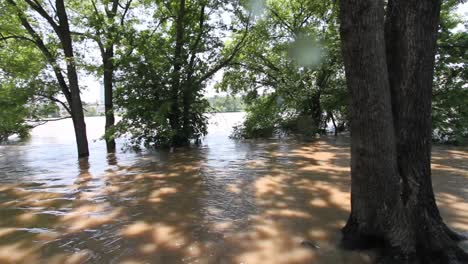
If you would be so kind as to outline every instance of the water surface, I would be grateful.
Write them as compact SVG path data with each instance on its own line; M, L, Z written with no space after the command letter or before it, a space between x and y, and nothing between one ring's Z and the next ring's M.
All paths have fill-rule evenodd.
M292 139L275 140L233 141L228 138L232 125L243 119L242 113L212 115L209 133L201 147L141 153L119 151L114 155L106 155L104 142L99 139L103 132L104 118L87 118L91 157L77 161L71 120L64 120L35 128L29 141L0 146L0 263L275 263L370 263L372 256L364 252L348 252L339 250L336 246L340 238L339 230L344 224L349 212L349 154L348 137L326 137L310 142L302 142ZM434 183L439 205L445 220L453 227L461 231L468 231L468 152L467 148L435 147L433 161ZM309 241L313 248L301 247L303 240Z

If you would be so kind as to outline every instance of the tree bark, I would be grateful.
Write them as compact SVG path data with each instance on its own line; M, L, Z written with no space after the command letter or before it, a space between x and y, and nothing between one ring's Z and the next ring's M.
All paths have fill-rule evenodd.
M178 14L176 22L176 40L174 54L174 67L172 75L171 92L171 99L172 103L171 110L169 117L171 127L174 132L172 139L171 146L177 146L184 145L188 144L188 139L183 137L183 130L180 122L181 116L179 102L179 97L180 91L182 62L183 58L182 56L184 40L184 30L185 8L185 0L179 0L179 7Z
M85 157L89 156L88 142L87 140L86 125L84 120L84 116L82 102L81 100L77 74L72 42L69 26L68 18L63 0L56 0L56 10L59 21L59 32L57 32L61 42L65 57L67 70L68 84L71 96L70 108L74 126L77 146L78 150L78 157Z
M332 122L332 124L334 128L334 135L335 137L338 136L338 130L337 126L333 113L333 111L329 111L328 114Z
M62 92L66 99L69 107L65 107L72 117L75 134L78 153L79 158L89 156L88 144L82 104L80 94L72 44L67 15L63 0L57 0L56 3L55 11L59 21L57 25L55 21L37 1L26 0L26 3L49 23L59 38L65 56L67 69L68 85L58 63L57 58L48 48L41 37L31 25L28 20L26 14L18 6L14 0L8 0L9 4L16 8L18 17L21 23L31 37L38 48L42 53L52 68Z
M321 94L320 90L313 92L308 101L310 110L310 112L315 130L314 132L318 133L322 133L323 123L322 113L321 100Z
M105 120L106 148L108 153L113 153L116 149L115 139L114 141L113 135L110 135L114 126L115 122L114 110L113 105L113 84L114 64L113 60L114 54L114 47L112 43L109 48L108 46L105 51L102 55L103 61L103 67L104 71L103 75L104 89L104 94L105 116L106 120Z
M199 45L202 39L204 31L205 19L205 5L201 5L198 22L198 33L194 43L190 49L190 58L187 70L186 78L182 92L183 94L183 114L182 112L183 133L184 137L188 139L193 135L193 128L191 122L193 120L192 107L193 102L200 85L202 85L194 81L193 75L195 70L196 59L196 55L199 48Z
M440 8L440 0L389 0L387 8L387 18L384 24L384 1L360 0L343 0L341 4L341 26L342 48L348 88L351 98L351 175L352 179L351 194L352 211L343 232L343 245L348 248L359 248L373 246L384 247L384 255L381 261L387 263L457 263L468 260L467 255L455 244L460 238L444 224L437 208L432 187L430 163L431 153L431 107L432 85L437 28Z
M116 149L116 146L112 129L115 124L115 120L113 104L113 95L114 73L115 69L114 56L114 46L115 40L111 37L108 36L103 45L101 37L97 41L101 51L101 55L103 62L104 103L105 109L105 137L107 153L114 153ZM119 0L113 0L112 5L109 11L106 3L104 7L107 18L111 21L116 17L119 5ZM121 25L123 25L126 11L130 7L127 5L124 10L124 14L122 14ZM99 15L96 9L96 15ZM111 29L114 27L111 24ZM108 35L110 35L108 31Z
M367 243L374 243L384 237L389 225L385 223L390 219L398 203L399 181L396 156L396 152L389 86L385 56L384 17L383 1L367 0L359 0L347 1L343 0L341 4L341 32L343 57L346 71L347 84L351 99L350 106L351 134L351 206L352 210L347 224L343 230L343 242L348 247L363 246Z

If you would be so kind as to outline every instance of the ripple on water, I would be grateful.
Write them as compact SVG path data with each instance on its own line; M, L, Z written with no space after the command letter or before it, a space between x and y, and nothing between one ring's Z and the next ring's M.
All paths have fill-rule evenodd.
M231 141L226 130L243 117L236 114L215 117L218 125L210 125L210 132L200 148L178 149L171 153L164 151L136 153L118 151L115 155L105 155L105 144L101 141L90 141L92 154L88 159L76 160L71 125L67 120L49 124L34 130L29 142L0 146L0 263L15 263L331 263L371 263L373 256L367 252L345 252L338 249L339 232L349 212L349 150L347 137L324 138L314 142L300 142L296 140ZM438 202L445 220L455 228L468 232L468 192L463 186L468 186L467 162L468 150L460 148L453 149L435 148L433 172ZM102 118L87 118L90 140L101 137L104 122ZM305 241L313 241L313 249L301 245Z

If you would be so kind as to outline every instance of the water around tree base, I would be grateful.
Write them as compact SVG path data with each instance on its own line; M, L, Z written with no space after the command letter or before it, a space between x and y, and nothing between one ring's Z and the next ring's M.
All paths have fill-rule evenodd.
M106 156L104 141L90 141L90 159L76 160L70 119L36 128L29 142L0 146L0 263L297 263L371 263L372 255L365 252L349 252L338 249L341 228L345 223L349 210L349 139L345 137L324 137L312 142L301 142L293 139L236 141L228 139L229 129L235 122L242 120L243 114L216 114L211 118L210 133L200 147L140 153L118 151L115 155ZM441 212L448 225L460 231L468 232L468 148L436 147L433 152L433 182ZM87 118L90 139L98 140L102 132L104 118Z

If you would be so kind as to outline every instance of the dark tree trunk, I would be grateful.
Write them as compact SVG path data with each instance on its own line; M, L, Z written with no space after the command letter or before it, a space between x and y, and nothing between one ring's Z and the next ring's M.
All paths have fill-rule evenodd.
M191 135L192 134L191 127L191 110L192 98L193 94L191 84L187 83L183 90L183 115L182 119L183 125L183 137L188 139Z
M172 103L171 110L169 117L171 127L175 134L172 139L171 145L176 146L184 145L188 143L188 139L184 138L182 128L180 121L181 117L179 102L179 98L181 82L181 72L183 60L184 29L185 9L185 0L179 0L178 14L176 24L176 40L174 54L174 67L172 76L171 91L171 99Z
M193 77L194 77L196 55L199 48L199 45L202 39L204 31L205 13L205 5L202 5L200 9L198 24L198 32L197 36L193 45L190 49L190 59L187 68L187 72L186 79L184 83L183 92L183 114L182 112L183 132L184 138L188 139L193 136L193 120L194 116L192 112L192 105L197 92L201 85L195 81Z
M383 1L368 0L364 1L360 0L349 1L343 0L341 4L341 30L343 59L345 64L347 84L350 95L351 145L351 203L352 211L347 224L343 230L343 242L347 247L359 246L364 243L372 243L384 236L389 227L387 223L398 205L399 181L396 156L396 152L389 86L385 56L384 19Z
M112 134L112 128L114 127L115 121L113 105L113 82L114 64L113 60L114 54L114 48L112 44L110 47L107 47L103 55L103 63L104 73L103 75L104 89L105 119L106 117L105 126L106 140L106 144L107 152L111 153L115 152L116 148L115 141Z
M76 140L78 151L78 157L85 157L89 156L88 142L87 140L86 125L84 120L84 116L82 102L81 100L75 61L70 30L69 27L68 18L63 0L56 0L56 11L59 22L57 35L58 33L65 56L67 70L68 84L71 100L69 103L75 131Z
M443 222L438 211L432 187L430 163L431 153L431 105L432 85L437 27L441 1L433 0L390 0L387 9L387 18L384 31L384 1L360 0L341 1L341 31L343 56L345 64L347 83L351 98L351 112L352 156L352 180L351 195L352 211L347 224L343 229L343 245L349 248L373 246L377 243L385 249L382 262L391 263L460 263L456 261L467 261L466 254L455 244L461 237L452 232Z
M113 90L115 65L114 60L114 48L115 38L108 38L103 42L102 38L96 39L100 48L103 65L104 102L105 108L105 134L106 148L108 153L115 153L116 147L113 131L112 130L115 124L115 120L113 104ZM119 4L119 0L113 0L111 9L107 11L107 3L105 6L105 13L108 19L112 21L116 17ZM121 19L121 24L123 27L124 18L126 11L129 7L127 5ZM111 25L110 30L115 31L114 25Z
M431 221L438 228L445 229L444 233L457 242L465 238L449 229L443 222L437 207L432 185L431 174L432 106L432 90L439 14L441 4L440 0L431 1L427 0L421 1L400 1L388 0L385 34L386 38L387 58L395 128L397 139L398 160L399 172L403 182L403 203L416 205L430 218L425 221ZM439 236L437 239L442 240Z
M312 95L309 101L309 105L311 114L312 120L314 124L313 124L316 130L315 132L321 133L322 125L322 110L321 103L320 98L321 100L321 95L320 91L315 91Z
M48 48L41 37L30 24L25 13L18 6L14 0L8 0L9 4L16 8L18 17L22 25L30 35L38 48L42 53L53 70L63 94L69 106L63 104L72 117L75 134L78 153L79 158L89 156L88 144L82 104L80 94L79 88L71 36L66 9L63 0L56 0L55 9L55 15L58 19L58 23L39 3L31 0L24 1L42 17L46 20L53 29L59 38L65 56L68 81L68 85L56 57Z
M334 129L334 135L335 137L338 136L338 130L336 122L332 111L331 110L328 114L332 122Z

